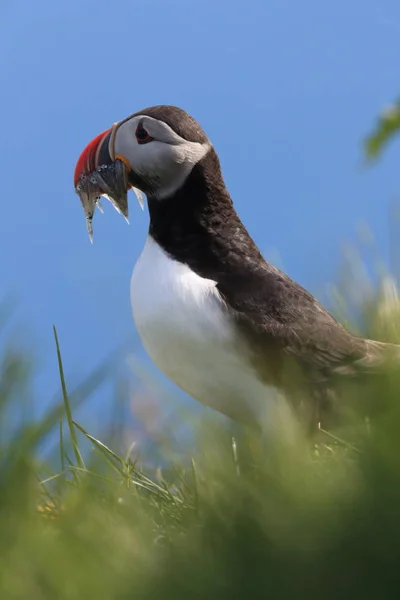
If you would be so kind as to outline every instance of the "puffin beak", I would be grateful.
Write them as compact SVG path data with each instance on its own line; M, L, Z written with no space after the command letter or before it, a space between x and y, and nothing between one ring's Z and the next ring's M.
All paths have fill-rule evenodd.
M114 141L118 124L114 124L111 128L94 138L86 147L81 154L77 162L74 175L74 182L75 190L79 197L85 214L87 229L90 240L93 244L93 229L92 222L96 206L103 213L99 197L104 196L125 219L129 224L127 193L131 186L128 180L128 174L131 169L128 161L123 156L114 154ZM138 201L142 206L142 199L139 191Z

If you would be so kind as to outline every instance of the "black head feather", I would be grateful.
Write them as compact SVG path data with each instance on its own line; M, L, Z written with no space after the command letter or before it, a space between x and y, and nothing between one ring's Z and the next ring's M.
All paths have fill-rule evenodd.
M181 137L186 140L192 142L204 143L208 141L208 138L196 120L184 110L178 107L170 105L156 105L158 106L149 107L137 112L133 116L145 115L164 122Z

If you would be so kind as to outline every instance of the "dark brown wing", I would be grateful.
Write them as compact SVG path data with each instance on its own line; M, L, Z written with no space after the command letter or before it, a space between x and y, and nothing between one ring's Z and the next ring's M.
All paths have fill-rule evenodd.
M369 350L367 341L351 334L322 307L313 296L283 273L265 261L261 266L241 274L222 275L218 283L218 288L225 301L232 311L236 322L241 331L248 339L251 346L260 357L264 355L266 360L278 355L295 358L308 377L318 381L328 380L336 373L350 373L359 369L367 358Z

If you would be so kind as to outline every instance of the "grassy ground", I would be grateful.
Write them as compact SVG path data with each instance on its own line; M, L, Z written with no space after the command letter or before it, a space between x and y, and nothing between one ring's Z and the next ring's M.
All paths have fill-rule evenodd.
M212 422L200 422L191 451L178 463L159 469L138 466L133 453L120 457L74 422L74 407L100 375L96 374L69 398L59 359L64 401L35 424L24 418L17 432L2 435L0 461L0 599L96 599L217 598L333 598L398 598L400 582L400 374L389 375L379 382L379 389L363 387L361 399L383 408L369 424L359 417L356 427L339 440L322 432L316 445L300 441L294 448L266 446L251 432L232 433ZM9 432L10 403L15 410L27 386L27 365L20 355L5 350L0 371L0 431ZM386 302L368 313L370 332L396 338L397 306ZM43 439L54 427L59 429L58 460L37 459Z

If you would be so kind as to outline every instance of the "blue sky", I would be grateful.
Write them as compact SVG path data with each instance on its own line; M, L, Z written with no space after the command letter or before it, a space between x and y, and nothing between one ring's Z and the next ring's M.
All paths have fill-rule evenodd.
M94 220L95 244L91 246L86 234L84 216L71 182L78 154L90 139L119 119L149 105L167 103L181 106L198 118L219 152L225 178L239 213L267 258L278 255L287 273L314 292L332 281L340 256L340 245L355 238L357 221L369 222L384 258L388 252L388 206L400 196L399 143L393 144L378 165L368 171L362 168L361 143L380 109L400 94L398 59L400 52L400 6L396 0L338 0L329 3L318 0L251 0L247 2L173 0L53 1L4 0L0 5L0 47L2 214L0 222L0 262L3 294L12 293L18 300L16 322L20 337L34 350L41 370L36 382L39 402L46 402L57 389L58 382L51 324L57 325L70 385L89 372L122 341L130 337L131 352L140 360L144 359L131 317L129 298L129 278L146 236L148 219L131 198L129 228L110 206ZM101 402L98 398L90 417L102 420Z

